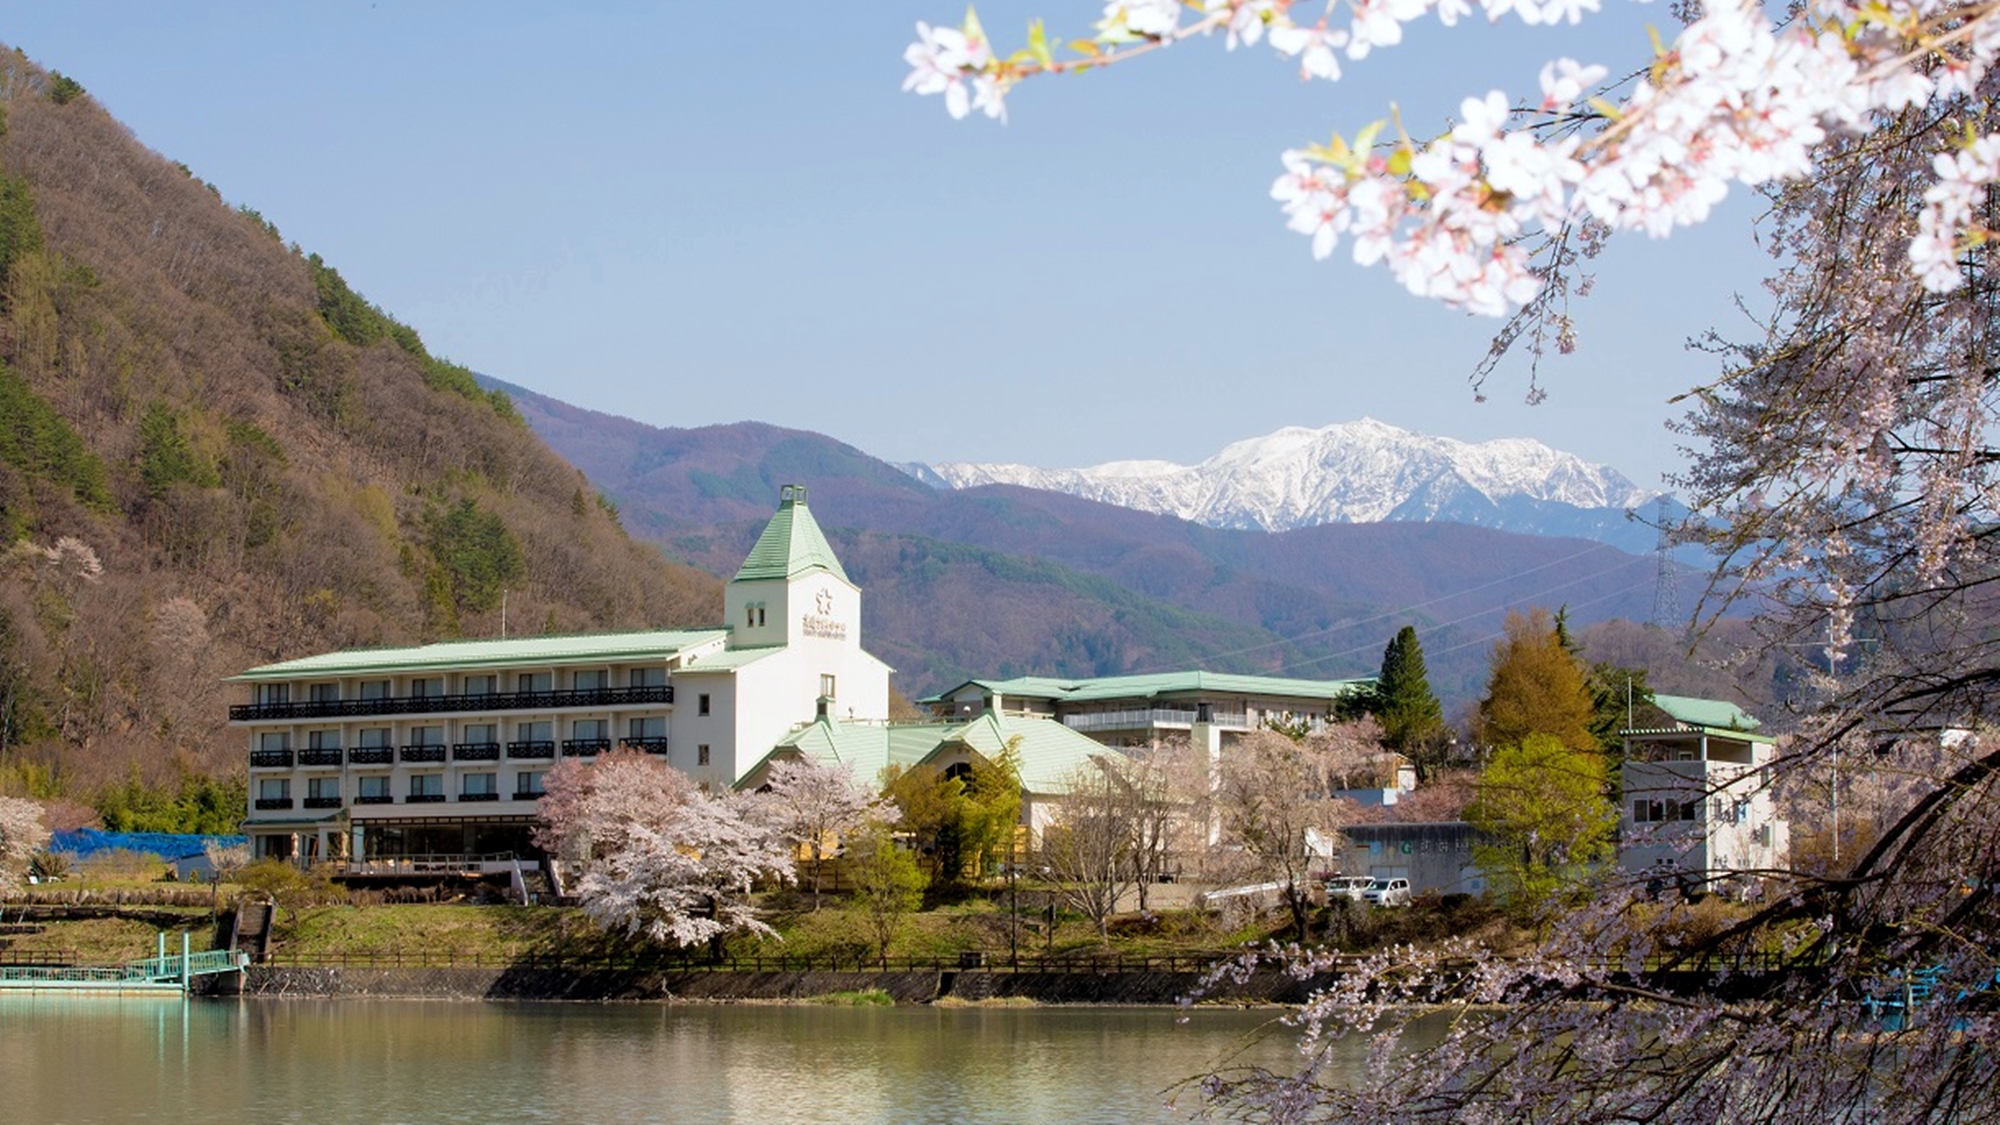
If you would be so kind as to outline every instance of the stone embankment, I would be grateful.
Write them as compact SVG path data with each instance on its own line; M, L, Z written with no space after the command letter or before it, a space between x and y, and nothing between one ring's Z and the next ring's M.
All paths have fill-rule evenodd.
M855 991L881 989L902 1005L941 1001L1025 1001L1047 1004L1172 1005L1200 987L1204 974L1190 971L1140 970L1094 972L987 969L931 969L878 972L811 970L728 971L555 968L252 966L237 979L207 978L201 986L204 993L272 997L346 997L568 1001L784 1002ZM1204 1002L1253 1003L1297 1003L1332 978L1299 978L1278 970L1259 970L1244 980L1212 985L1200 998Z

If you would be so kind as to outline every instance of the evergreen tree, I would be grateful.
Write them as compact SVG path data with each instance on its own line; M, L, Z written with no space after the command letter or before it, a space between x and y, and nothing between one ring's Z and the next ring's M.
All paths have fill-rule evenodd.
M1384 733L1384 744L1407 756L1418 757L1443 733L1444 725L1441 706L1429 684L1424 656L1414 627L1406 625L1399 630L1385 648L1371 708Z
M1582 667L1565 648L1548 612L1538 609L1527 615L1511 611L1506 621L1506 637L1495 647L1486 695L1479 704L1475 735L1491 747L1518 745L1530 734L1548 734L1572 750L1598 750L1601 744L1591 731L1594 709Z

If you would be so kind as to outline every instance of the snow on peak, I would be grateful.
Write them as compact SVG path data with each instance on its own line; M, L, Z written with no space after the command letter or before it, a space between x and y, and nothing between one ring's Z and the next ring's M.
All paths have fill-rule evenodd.
M949 463L930 466L937 476L954 489L1001 483L1051 490L1220 527L1256 527L1274 531L1324 523L1433 518L1468 519L1464 512L1522 499L1588 509L1636 507L1652 497L1619 473L1529 439L1504 439L1476 444L1412 432L1366 417L1315 429L1295 426L1232 443L1193 467L1157 460L1117 461L1081 469L1044 469L1021 465Z

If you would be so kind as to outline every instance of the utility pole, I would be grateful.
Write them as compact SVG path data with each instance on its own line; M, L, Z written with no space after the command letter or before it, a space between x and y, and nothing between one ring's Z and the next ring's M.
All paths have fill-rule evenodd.
M507 621L509 590L503 586L503 597L500 627L500 637L504 640L507 636Z

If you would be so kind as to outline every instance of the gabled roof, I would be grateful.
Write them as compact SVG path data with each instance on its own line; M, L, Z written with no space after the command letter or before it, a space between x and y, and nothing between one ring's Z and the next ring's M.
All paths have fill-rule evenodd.
M1652 736L1698 734L1758 743L1775 743L1775 738L1754 732L1762 724L1733 703L1726 701L1656 694L1652 697L1655 705L1675 722L1673 726L1621 730L1623 736Z
M848 765L864 782L874 784L889 765L917 768L960 745L990 760L998 758L1011 743L1016 748L1023 787L1032 793L1062 792L1067 776L1096 758L1120 753L1053 720L1021 716L996 716L989 713L965 722L891 723L821 718L792 732L742 775L745 780L758 775L772 760L795 755L822 762Z
M814 569L823 569L852 584L806 504L806 488L789 484L782 487L780 507L761 534L732 581L788 579Z
M1207 672L1197 670L1145 675L1072 679L1027 676L1004 680L970 680L925 702L939 701L969 686L981 688L986 694L1076 702L1129 698L1150 698L1207 693L1302 697L1333 701L1371 681L1367 678L1336 680L1312 680Z
M228 678L232 682L430 671L444 669L603 663L670 658L684 650L724 641L729 634L721 629L663 630L443 642L419 646L336 651L252 668Z

